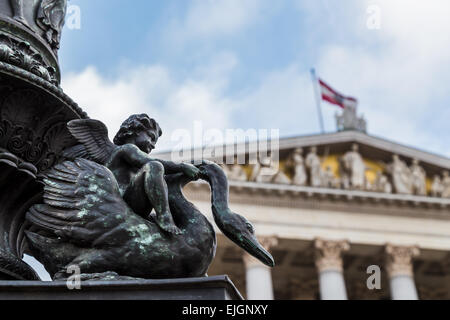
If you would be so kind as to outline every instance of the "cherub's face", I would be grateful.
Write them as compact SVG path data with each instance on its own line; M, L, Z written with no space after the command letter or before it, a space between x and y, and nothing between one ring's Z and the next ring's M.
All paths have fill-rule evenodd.
M158 139L158 136L156 132L152 130L146 130L148 131L143 131L139 132L137 136L134 137L134 141L133 143L142 151L148 154L155 148L156 143Z

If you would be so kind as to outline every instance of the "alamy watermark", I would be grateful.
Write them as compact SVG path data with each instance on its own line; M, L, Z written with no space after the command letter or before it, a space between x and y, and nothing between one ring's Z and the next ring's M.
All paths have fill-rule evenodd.
M65 22L65 24L69 30L80 30L81 28L81 8L77 5L69 5L67 8L67 12Z
M223 130L217 129L204 129L202 122L196 120L193 124L193 130L179 129L172 132L171 141L176 144L171 153L171 160L176 162L185 161L192 161L198 164L204 159L211 160L220 165L224 164L229 165L237 164L242 165L255 165L265 161L273 169L278 169L279 165L279 140L280 134L279 129L227 129Z
M375 4L373 4L368 6L366 11L367 15L367 18L366 25L369 30L380 30L382 25L382 11L380 6Z
M370 290L381 290L381 268L377 265L372 265L367 268L367 274L370 274L366 282L367 288Z
M67 269L66 273L71 275L67 278L66 283L66 285L69 290L81 290L81 271L79 266L77 265L70 265Z

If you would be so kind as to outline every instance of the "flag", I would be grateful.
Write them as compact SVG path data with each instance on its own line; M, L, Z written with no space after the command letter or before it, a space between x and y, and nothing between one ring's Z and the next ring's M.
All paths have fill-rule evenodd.
M320 87L322 100L326 101L333 104L337 105L344 109L348 107L351 107L356 108L357 104L357 99L350 97L345 96L339 93L335 90L333 89L323 81L319 78L319 83Z

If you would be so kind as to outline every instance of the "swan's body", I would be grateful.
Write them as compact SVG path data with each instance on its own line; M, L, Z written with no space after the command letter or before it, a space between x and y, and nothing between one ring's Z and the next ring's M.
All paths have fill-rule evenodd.
M54 278L67 278L66 270L70 265L77 265L83 274L114 272L122 276L142 278L168 278L204 276L214 257L216 246L216 237L212 224L184 197L180 189L191 180L182 174L169 175L166 179L169 189L170 207L176 226L183 231L181 235L175 235L164 232L153 222L151 216L147 219L135 214L121 198L118 186L113 174L105 167L85 159L78 159L73 162L68 161L53 168L47 176L44 197L45 204L33 206L27 214L27 219L34 227L27 234L32 252L44 265ZM210 182L212 193L212 207L215 220L219 228L232 240L265 263L273 266L273 259L259 244L254 236L252 227L244 218L228 210L228 187L226 178L220 166L210 163L204 163L199 166L202 178Z

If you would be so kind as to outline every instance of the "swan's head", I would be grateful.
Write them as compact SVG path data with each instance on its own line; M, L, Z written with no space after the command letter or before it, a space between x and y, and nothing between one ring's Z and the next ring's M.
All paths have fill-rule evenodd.
M226 214L215 215L215 217L220 217L220 219L216 219L216 223L223 234L239 246L266 265L273 268L275 264L273 258L269 252L267 252L257 240L253 226L249 221L240 215L234 213L229 210L228 209Z

